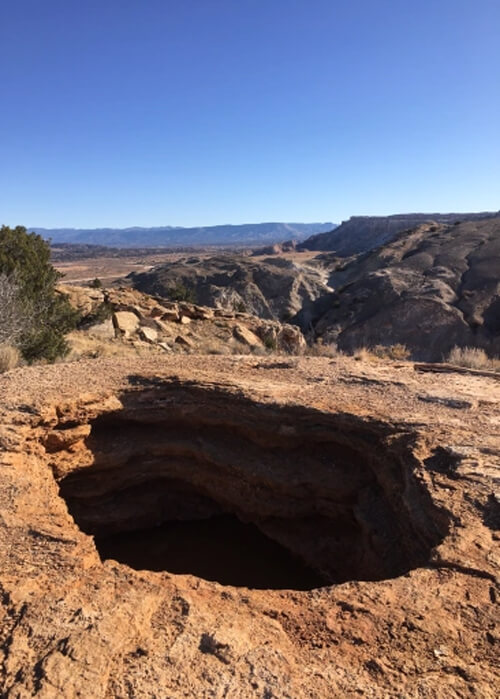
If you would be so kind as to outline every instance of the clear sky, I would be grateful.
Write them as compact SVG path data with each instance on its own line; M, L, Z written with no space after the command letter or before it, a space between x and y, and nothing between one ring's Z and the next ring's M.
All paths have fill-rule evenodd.
M192 225L270 221L339 221L355 214L495 210L500 208L500 0L0 0L0 223L53 227Z

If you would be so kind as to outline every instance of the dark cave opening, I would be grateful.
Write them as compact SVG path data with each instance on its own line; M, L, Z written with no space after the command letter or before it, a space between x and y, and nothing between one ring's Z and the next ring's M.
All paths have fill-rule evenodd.
M84 532L93 536L101 560L113 559L134 569L193 575L222 584L261 589L308 589L355 580L381 580L396 577L428 563L433 548L441 541L448 528L448 516L434 504L424 481L418 475L419 463L412 453L412 435L396 433L392 425L347 414L330 414L303 406L264 405L217 390L170 384L122 396L123 409L90 418L91 429L80 452L50 451L50 460L55 473L69 458L72 465L58 480L60 492L76 525Z
M286 589L307 590L325 585L329 582L282 546L263 534L254 524L241 522L235 515L217 515L207 519L166 522L156 527L95 537L95 543L102 560L112 559L138 570L165 571L174 574L188 574L225 585L258 589Z

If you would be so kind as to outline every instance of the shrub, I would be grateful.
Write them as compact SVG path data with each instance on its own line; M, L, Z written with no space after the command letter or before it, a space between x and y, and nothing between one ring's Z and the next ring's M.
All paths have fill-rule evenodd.
M82 318L81 319L78 325L79 328L83 328L102 323L111 318L113 314L113 309L112 304L107 300L105 300L96 306L92 312Z
M277 350L277 342L276 338L271 335L268 335L263 338L264 347L265 346L269 351L273 351Z
M469 368L496 371L500 370L500 359L490 358L483 349L471 347L461 347L455 346L450 352L446 360L449 363Z
M68 347L63 335L75 327L78 314L71 306L66 296L56 291L56 284L62 275L50 264L50 246L39 235L27 232L26 228L19 226L13 229L3 225L0 230L0 275L2 291L0 289L0 324L3 328L0 340L17 346L26 360L46 359L52 361L68 352Z
M365 347L360 347L356 349L355 348L353 355L354 359L358 361L369 361L369 360L374 358L374 355Z
M90 283L90 287L95 289L99 289L103 287L102 281L97 277Z
M16 347L8 344L0 344L0 373L8 371L14 368L19 365L21 357L19 351Z
M26 325L20 294L20 290L15 278L14 274L9 277L4 273L0 273L0 343L6 343L12 345L18 341Z
M182 301L190 303L196 303L196 296L193 289L189 289L183 283L178 283L174 286L169 288L167 292L169 300L174 301Z
M335 343L325 343L322 338L318 338L312 345L308 345L305 351L305 356L320 357L329 357L331 358L344 356L344 352L340 351Z

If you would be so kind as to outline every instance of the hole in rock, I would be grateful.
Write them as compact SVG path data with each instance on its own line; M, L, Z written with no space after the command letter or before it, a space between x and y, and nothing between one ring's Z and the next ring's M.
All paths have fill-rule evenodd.
M316 588L327 583L319 574L295 557L285 548L263 534L255 525L242 523L234 515L221 515L201 520L167 522L159 526L143 530L99 536L94 539L102 559L115 559L137 570L166 571L176 574L189 574L226 585L251 587L257 589L279 589L290 588L301 590Z
M379 580L397 576L428 563L432 549L441 542L448 528L448 516L434 504L423 479L418 476L422 466L413 455L411 434L398 433L392 425L347 414L332 414L299 405L283 406L260 403L224 390L171 381L139 387L120 397L123 409L90 418L91 430L83 449L51 450L49 457L54 472L66 474L59 481L60 491L76 524L85 532L93 535L102 560L112 558L133 568L191 574L228 585L262 588L306 589L353 580Z

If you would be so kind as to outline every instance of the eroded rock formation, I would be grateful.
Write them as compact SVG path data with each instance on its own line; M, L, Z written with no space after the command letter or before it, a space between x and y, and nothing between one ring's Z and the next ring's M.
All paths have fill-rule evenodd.
M179 288L188 290L198 304L234 311L241 311L266 319L285 321L294 316L300 309L307 308L311 302L330 290L325 281L325 276L321 269L277 257L258 260L248 257L226 254L209 258L191 257L160 265L147 272L131 274L130 279L135 288L146 293L169 297Z
M341 349L349 351L362 346L405 344L416 360L441 361L455 345L481 347L491 356L499 356L500 349L500 217L479 221L468 221L455 225L428 223L400 234L391 242L348 263L335 265L328 282L336 291L322 298L300 313L299 320L303 328L314 327L314 334L329 342L336 342Z
M70 301L82 314L80 329L72 333L68 338L75 355L98 356L103 353L122 353L127 350L163 353L179 352L188 353L225 354L276 350L286 353L301 354L307 345L299 327L273 320L265 320L247 313L210 308L183 301L173 301L151 296L130 288L120 287L99 290L62 284L59 291L69 295Z
M500 459L498 379L479 375L417 373L411 364L366 364L347 359L226 357L191 357L189 370L182 355L168 359L99 361L17 370L0 378L1 404L0 577L3 615L0 622L0 689L5 697L226 696L242 697L421 696L495 696L497 561L498 502L493 493ZM227 584L227 548L211 549L211 538L225 538L230 529L229 545L247 544L249 567L234 553L249 581ZM197 558L210 551L209 575L167 567L178 542ZM283 576L272 578L273 556ZM181 556L181 565L192 565L194 556ZM150 538L153 542L154 563L148 564ZM298 574L293 560L306 568Z

